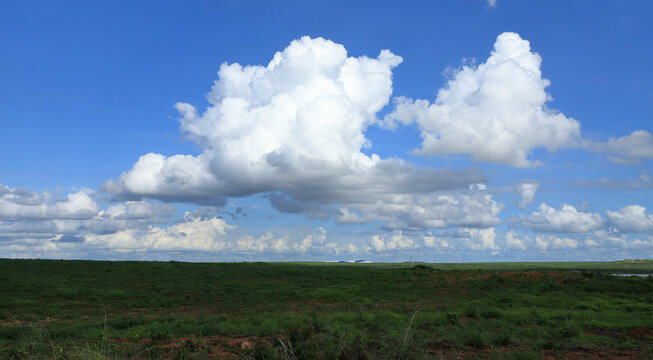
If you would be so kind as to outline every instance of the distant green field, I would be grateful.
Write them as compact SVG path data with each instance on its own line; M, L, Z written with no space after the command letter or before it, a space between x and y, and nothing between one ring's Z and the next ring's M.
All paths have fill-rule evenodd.
M612 273L653 274L653 261L546 263L471 263L467 264L381 263L364 264L314 263L215 263L0 260L0 359L148 359L153 358L196 359L453 359L466 358L517 359L596 356L634 358L649 358L653 352L653 277L618 277Z
M498 270L502 271L513 270L531 270L554 271L583 271L606 272L618 274L628 273L645 274L653 274L653 260L621 260L623 261L600 262L496 262L474 263L417 263L413 262L397 263L342 263L332 262L328 263L310 262L290 262L285 264L312 265L337 265L341 266L346 265L394 268L401 268L410 267L420 264L440 270Z

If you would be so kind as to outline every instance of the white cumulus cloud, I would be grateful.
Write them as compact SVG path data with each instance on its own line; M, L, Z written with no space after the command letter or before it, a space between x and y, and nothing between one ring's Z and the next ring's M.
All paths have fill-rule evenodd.
M88 245L105 247L115 251L161 251L180 250L203 251L220 251L229 248L230 244L226 238L227 232L234 230L237 226L226 224L223 219L214 218L206 220L197 219L165 228L161 227L151 226L146 229L128 229L109 234L99 235L93 234L85 236Z
M0 238L10 239L14 241L24 242L28 239L40 239L45 245L49 241L55 243L47 246L54 246L61 249L56 243L82 243L86 235L93 234L97 235L114 233L125 229L141 230L146 229L149 225L167 223L174 212L174 207L165 204L143 200L115 203L102 210L96 200L97 194L91 190L85 188L60 196L47 191L41 192L33 192L20 188L10 188L0 185Z
M539 186L538 183L529 182L525 182L518 185L518 189L521 199L518 204L519 208L526 209L534 201L534 197Z
M416 122L419 126L423 140L422 147L416 153L428 155L453 154L470 154L474 160L504 164L523 168L537 165L539 161L529 159L530 150L543 146L550 151L577 146L580 138L580 125L578 121L547 108L546 103L551 99L545 90L551 82L541 77L541 56L531 51L530 43L515 33L506 32L499 35L489 58L479 66L465 65L459 70L445 88L440 89L434 102L398 97L395 110L384 119L390 127L395 121L407 124Z
M496 225L501 222L498 216L505 205L495 201L483 184L475 184L464 190L457 190L418 194L387 195L379 196L377 201L372 203L353 203L345 207L340 208L340 215L336 217L337 221L343 223L366 223L374 221L383 221L389 229L409 229L416 230L430 228L440 228L458 226L488 227Z
M634 238L613 231L600 230L592 232L584 242L597 246L600 245L607 248L612 248L643 249L653 249L653 236L647 236L643 238ZM640 255L644 255L641 252Z
M130 171L123 173L117 181L106 183L107 190L142 195L169 197L214 194L224 196L239 196L299 186L304 182L324 177L334 172L338 173L369 169L381 160L376 156L367 156L360 151L369 143L364 134L366 127L374 121L376 113L387 103L392 92L392 68L403 60L387 50L382 51L377 58L359 57L348 57L345 47L325 39L304 37L294 41L282 52L277 52L267 66L243 66L239 64L222 64L212 91L207 97L211 105L202 115L190 104L179 103L175 106L181 114L181 130L205 149L199 156L179 155L168 157L157 154L148 154L141 157Z
M430 233L428 233L423 236L424 246L431 248L449 248L450 246L448 242L444 239L440 237L437 237Z
M303 37L276 54L266 66L231 64L223 63L208 99L210 106L202 113L186 102L175 105L181 116L181 131L203 149L199 155L180 155L168 156L152 153L141 156L131 169L122 173L117 180L108 180L101 188L117 199L135 199L150 197L166 201L185 201L210 205L222 205L227 197L240 197L264 192L274 207L281 212L302 213L312 217L325 218L339 215L336 205L351 205L355 208L386 201L388 196L405 196L459 188L487 180L477 169L455 170L420 168L398 158L381 159L377 154L366 155L362 150L372 146L365 136L366 128L377 121L376 114L387 104L392 93L392 70L403 58L383 49L376 58L348 56L344 46L325 39Z
M595 230L602 226L604 222L602 218L599 214L579 211L571 205L563 204L558 210L543 203L530 215L521 216L516 222L517 224L539 232L586 232Z
M298 252L305 253L314 246L318 246L323 245L326 241L326 230L320 226L316 234L310 234L304 237L301 242L294 245L294 249Z
M267 232L267 233L258 237L255 237L251 235L245 235L236 240L236 249L241 252L264 252L270 248L269 241L273 238L273 234L271 232Z
M514 248L522 250L526 250L528 248L527 244L530 240L530 238L512 231L508 231L505 236L506 246L510 248Z
M639 205L628 205L616 211L606 210L607 217L611 223L618 227L619 230L623 232L635 232L633 233L653 231L653 214L646 214L646 208Z
M461 230L461 234L463 235L460 240L464 246L473 250L497 250L500 248L495 244L496 236L496 232L494 227L484 229L472 228L465 228Z
M37 193L18 188L10 188L0 184L0 220L51 219L81 219L90 218L97 215L99 207L93 198L94 194L92 190L84 188L76 192L67 194L64 198L53 198L52 194L47 192L41 193Z
M353 243L349 243L339 244L335 242L329 242L324 245L324 250L325 250L337 256L345 254L357 254L361 252L361 249Z
M384 236L374 235L370 241L369 244L374 251L379 252L391 251L396 250L404 250L412 248L414 244L414 240L411 238L405 235L400 231L398 231L393 234L389 236Z

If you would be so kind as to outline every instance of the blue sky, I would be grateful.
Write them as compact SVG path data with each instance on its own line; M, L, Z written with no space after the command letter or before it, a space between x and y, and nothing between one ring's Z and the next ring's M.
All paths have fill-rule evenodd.
M458 0L431 2L384 2L229 1L137 2L25 1L2 5L0 23L0 257L230 261L268 260L485 261L607 260L653 257L653 135L653 97L652 4L647 1L508 1Z

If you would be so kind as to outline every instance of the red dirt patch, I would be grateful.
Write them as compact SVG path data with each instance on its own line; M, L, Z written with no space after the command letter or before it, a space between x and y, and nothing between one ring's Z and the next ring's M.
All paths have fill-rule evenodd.
M556 352L548 350L541 353L543 358L549 360L565 359L574 360L580 359L587 360L609 359L622 360L644 359L648 354L643 350L623 350L609 349L600 351L596 350L574 351L563 353Z
M601 336L608 337L613 339L617 339L621 340L626 338L626 335L622 332L618 330L617 330L601 328L599 329L593 329L586 332L587 335L596 336Z
M19 320L14 316L10 316L10 317L4 320L0 320L0 326L7 326L34 325L48 323L54 321L60 321L60 319L48 317L34 321L24 320Z
M186 336L158 342L156 346L164 350L161 359L176 359L179 350L184 347L185 343L191 342L198 348L198 352L207 352L210 359L243 359L241 351L245 351L253 349L258 345L263 345L274 346L277 340L274 336L254 337L237 337L233 338L215 335L203 337ZM121 346L134 342L129 340L118 338L112 338L110 341ZM152 340L148 338L141 338L136 343L145 344L150 343Z
M461 323L465 323L470 322L476 320L474 319L466 316L462 316L459 318L459 322Z
M646 338L653 339L653 328L636 328L632 329L627 332L630 336L638 338Z
M624 360L647 359L649 355L645 350L628 350L608 349L606 350L588 350L564 352L552 350L544 350L539 353L543 359L552 360L566 359L571 360L588 360L609 359ZM430 349L429 354L435 358L458 359L472 359L487 358L493 351L508 352L519 352L521 347L492 347L474 350L467 350L457 349L452 347L451 349Z

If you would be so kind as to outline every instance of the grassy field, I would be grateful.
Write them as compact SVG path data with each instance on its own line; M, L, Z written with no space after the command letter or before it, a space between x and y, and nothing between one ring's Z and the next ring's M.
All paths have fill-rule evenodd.
M433 359L486 358L490 359L597 358L651 359L653 351L653 277L619 277L612 273L653 273L653 261L566 263L385 264L291 263L215 263L0 260L0 359L160 359Z

